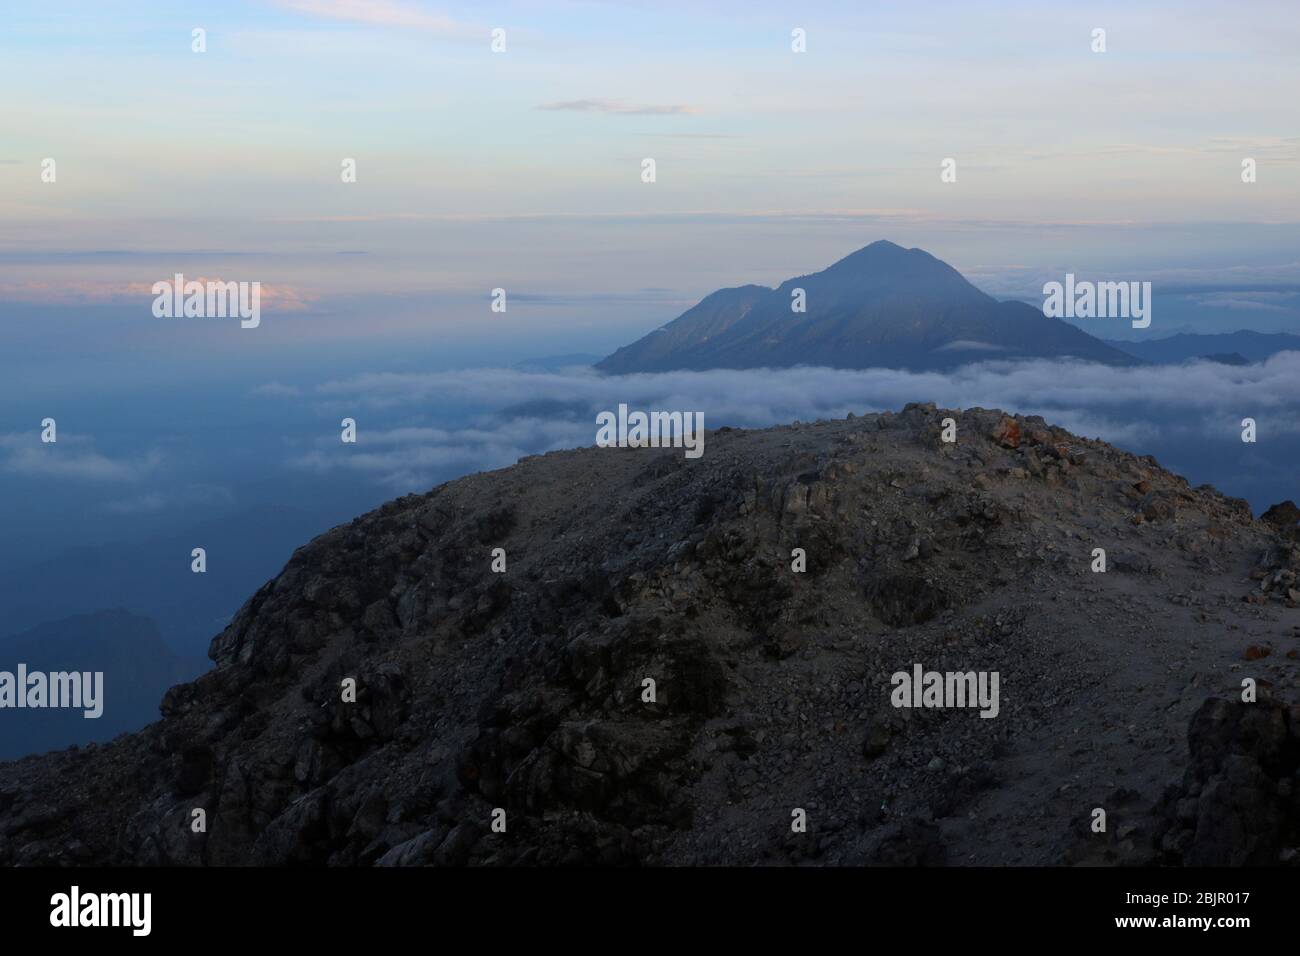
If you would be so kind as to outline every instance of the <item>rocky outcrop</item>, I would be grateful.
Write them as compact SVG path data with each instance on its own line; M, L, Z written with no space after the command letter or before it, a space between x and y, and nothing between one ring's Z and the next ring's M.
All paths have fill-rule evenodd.
M718 429L698 461L672 449L589 449L548 454L399 499L307 543L211 643L214 670L165 694L160 722L109 743L0 765L0 863L13 864L291 865L842 864L1066 863L1081 814L1122 789L1124 814L1149 812L1167 781L1192 773L1158 844L1171 861L1277 862L1294 833L1277 820L1293 737L1278 756L1231 742L1293 734L1291 717L1202 717L1190 759L1172 744L1199 703L1248 668L1283 701L1295 698L1286 601L1242 601L1261 587L1250 570L1291 555L1291 544L1240 502L1166 472L1156 463L1050 426L1039 418L911 405L901 411L755 431ZM1000 673L1001 701L996 717L959 709L901 709L891 705L891 675L919 663L935 671ZM1244 647L1267 640L1275 653L1247 661ZM1108 552L1106 572L1094 571L1096 548ZM945 418L955 419L956 442L944 442ZM1164 811L1141 822L1150 834Z
M1300 709L1269 700L1247 703L1214 698L1206 701L1193 717L1188 734L1190 764L1181 785L1168 788L1159 808L1161 817L1155 836L1162 862L1179 865L1226 866L1296 864L1300 841Z

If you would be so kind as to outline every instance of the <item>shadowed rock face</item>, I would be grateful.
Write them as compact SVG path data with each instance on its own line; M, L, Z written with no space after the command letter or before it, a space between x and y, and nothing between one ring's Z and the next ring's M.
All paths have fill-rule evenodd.
M1000 302L980 291L950 266L920 249L908 249L880 240L857 251L818 273L788 280L775 289L752 285L716 291L673 321L597 363L596 368L609 373L656 372L683 369L813 367L856 368L949 369L988 358L1074 357L1111 365L1139 365L1143 361L1023 302ZM791 305L796 290L803 290L805 311L794 312Z
M1160 804L1161 816L1156 829L1156 845L1165 863L1205 866L1267 865L1282 862L1295 864L1300 838L1300 789L1296 775L1300 768L1300 709L1269 700L1253 704L1211 698L1196 712L1189 729L1190 763L1181 786L1170 787Z
M0 764L0 862L11 864L581 864L799 863L913 865L1071 862L1091 807L1108 805L1154 847L1161 793L1184 773L1227 774L1217 805L1236 807L1291 765L1259 759L1259 772L1230 770L1194 724L1192 764L1181 741L1202 701L1256 675L1278 701L1294 699L1294 602L1287 596L1300 553L1272 524L1253 521L1245 503L1187 483L1156 464L1028 418L912 405L900 412L762 430L710 432L705 457L686 461L680 449L592 449L547 454L394 501L306 544L211 643L214 670L166 693L159 723L109 744ZM1000 709L993 720L964 709L894 709L890 676L920 663L928 670L1000 673ZM1225 830L1200 840L1172 842L1175 861L1277 862L1274 843ZM506 549L507 571L493 574L491 549ZM1092 573L1095 547L1108 551L1107 573ZM939 439L945 417L957 422L956 444ZM807 833L791 832L793 809L806 811ZM792 572L792 549L806 551L807 571ZM506 811L506 833L492 832L493 809ZM1246 661L1246 647L1267 645L1271 653ZM194 809L204 810L206 832L193 832ZM355 702L340 691L353 678Z

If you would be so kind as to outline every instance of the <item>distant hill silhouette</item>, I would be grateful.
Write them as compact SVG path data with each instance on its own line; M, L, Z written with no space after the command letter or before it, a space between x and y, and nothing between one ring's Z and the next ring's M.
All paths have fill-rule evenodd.
M1203 358L1223 361L1225 357L1237 356L1242 362L1233 361L1228 364L1243 364L1264 361L1276 354L1286 351L1300 351L1300 336L1283 333L1263 333L1245 330L1228 333L1212 334L1182 333L1154 340L1106 342L1118 349L1152 364L1175 364Z
M576 366L590 366L599 361L603 356L587 353L571 353L567 354L540 357L516 363L513 368L523 371L538 372L550 372Z
M40 563L4 569L5 586L0 592L0 630L10 633L33 627L57 615L87 614L108 607L121 607L154 621L174 653L202 658L213 635L222 630L246 594L276 573L299 543L324 530L322 518L292 509L264 506L197 524L166 537L106 545L88 545L70 549ZM203 546L207 552L207 574L191 572L191 549Z
M852 253L821 272L785 281L775 289L753 285L717 291L667 325L597 363L596 368L607 373L648 372L687 369L823 366L842 368L890 367L917 370L947 369L986 358L1073 357L1111 365L1141 365L1141 360L1023 302L1000 302L980 291L950 266L920 249L908 249L880 240ZM792 292L804 289L807 312L792 312Z
M99 718L85 719L82 710L58 709L5 709L0 712L0 760L111 739L121 733L136 730L160 717L159 704L165 692L173 685L192 679L207 669L208 663L199 658L183 658L175 655L163 640L154 621L117 608L61 619L0 640L0 670L15 672L18 663L26 664L29 671L57 671L104 672L103 711Z

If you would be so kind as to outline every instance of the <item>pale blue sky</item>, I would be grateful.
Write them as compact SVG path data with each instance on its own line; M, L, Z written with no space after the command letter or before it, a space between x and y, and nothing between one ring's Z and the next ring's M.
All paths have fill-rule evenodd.
M1300 19L1294 3L565 3L445 4L420 0L273 0L242 2L8 0L0 33L0 84L6 92L0 151L0 295L21 300L114 294L180 270L280 285L306 297L387 292L427 295L428 312L375 323L471 322L456 302L495 286L551 297L626 296L632 311L548 313L557 328L666 319L712 288L809 272L879 237L924 247L1006 295L1032 286L1038 274L1083 267L1150 278L1191 271L1208 280L1244 275L1275 282L1300 278L1300 138L1294 92L1300 88ZM340 183L341 158L356 157L359 182ZM1258 183L1240 183L1240 161L1258 160ZM958 182L940 183L939 162L956 158ZM640 182L640 160L657 159L658 182ZM40 182L42 158L57 160L58 183ZM207 53L190 52L192 28L207 29ZM790 52L790 30L807 30L807 53ZM507 52L489 51L491 28L506 29ZM1107 53L1090 51L1092 28L1107 30Z

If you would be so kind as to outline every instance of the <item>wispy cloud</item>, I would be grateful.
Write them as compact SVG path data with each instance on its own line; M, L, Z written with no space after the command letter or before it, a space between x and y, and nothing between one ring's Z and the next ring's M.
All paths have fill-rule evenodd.
M1209 140L1201 149L1205 152L1228 152L1246 156L1265 157L1282 160L1294 160L1300 157L1300 136L1279 137L1274 135L1261 137L1216 137Z
M572 418L511 417L479 427L452 428L410 427L387 430L359 429L357 447L340 456L337 439L322 440L315 449L295 459L291 464L318 472L343 471L366 475L397 493L428 487L440 475L508 466L528 454L588 444L585 426Z
M1032 160L1057 160L1067 157L1086 157L1143 155L1156 157L1205 155L1223 153L1232 153L1244 157L1264 158L1273 160L1290 161L1300 158L1300 137L1258 136L1254 137L1215 137L1195 142L1159 144L1153 143L1119 142L1069 150L1036 150L1026 155Z
M155 297L151 283L69 278L64 280L48 281L27 280L14 282L0 282L0 299L45 304L70 304L124 302L134 301L143 302L146 312ZM302 289L286 285L260 283L259 288L259 300L263 308L279 311L305 311L317 297ZM225 279L200 276L186 276L186 282L225 282ZM174 281L174 275L160 277L160 281Z
M101 482L133 482L149 473L161 462L162 456L154 451L133 459L109 457L96 450L92 439L87 436L60 433L56 443L42 443L38 429L23 433L0 434L0 470L25 477L67 479Z
M307 391L301 399L334 412L358 417L358 444L346 447L335 438L324 440L291 463L298 467L363 474L395 492L422 490L455 473L509 465L524 455L594 444L596 413L626 403L632 408L704 412L706 426L760 427L893 409L914 401L933 401L944 407L992 407L1041 416L1082 436L1097 437L1145 452L1153 442L1190 437L1230 437L1243 415L1251 413L1271 436L1300 431L1300 351L1245 368L1204 362L1172 367L1113 368L1070 361L982 362L944 374L883 369L845 370L819 368L692 371L616 376L574 369L547 373L502 368L428 373L377 373L323 383ZM457 408L464 424L453 426L429 408Z
M936 351L944 352L951 351L962 351L995 352L1006 351L1006 347L990 343L973 340L954 340L939 347Z
M301 394L301 390L295 386L288 385L278 382L271 382L251 388L248 394L252 397L295 397Z
M693 115L699 112L696 108L680 104L664 105L632 104L616 100L600 99L581 99L540 104L537 109L548 111L561 111L592 112L622 115Z
M232 504L235 498L228 488L204 484L164 490L158 490L111 501L104 505L104 510L112 514L123 515L135 515L156 513L175 508L206 507L218 504Z
M470 29L469 25L410 3L401 3L390 0L274 0L278 6L319 18L393 28L410 29L443 34L463 33Z
M1254 311L1258 310L1288 313L1295 311L1300 302L1300 295L1290 292L1256 291L1226 291L1194 294L1187 296L1199 307L1207 308Z

